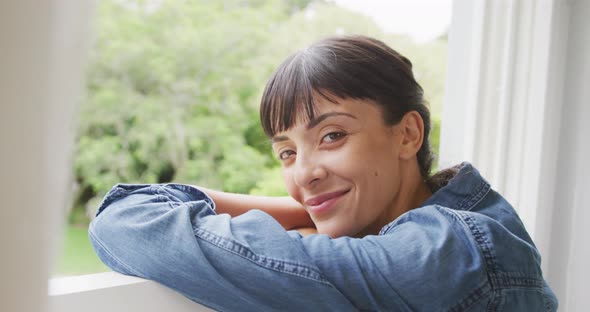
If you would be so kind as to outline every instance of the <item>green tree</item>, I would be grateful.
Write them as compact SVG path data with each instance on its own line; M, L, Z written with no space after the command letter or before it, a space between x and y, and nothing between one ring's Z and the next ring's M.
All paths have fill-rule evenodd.
M242 193L285 194L278 168L279 164L272 152L268 140L262 132L258 118L258 108L261 93L268 77L286 56L322 37L339 34L363 34L381 39L410 58L415 65L415 73L426 91L436 115L440 110L445 70L446 40L441 40L420 46L403 37L386 34L369 18L322 1L295 0L207 1L156 1L100 1L95 41L87 74L87 95L82 106L74 165L78 190L73 206L88 210L88 215L93 215L102 196L116 183L160 183L175 181Z

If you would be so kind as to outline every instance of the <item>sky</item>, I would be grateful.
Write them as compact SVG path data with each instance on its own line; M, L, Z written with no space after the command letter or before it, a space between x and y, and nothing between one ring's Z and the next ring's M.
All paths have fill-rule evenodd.
M452 0L331 0L336 4L346 8L372 17L375 21L384 31L399 34L404 34L409 36L417 42L427 42L443 34L450 27Z

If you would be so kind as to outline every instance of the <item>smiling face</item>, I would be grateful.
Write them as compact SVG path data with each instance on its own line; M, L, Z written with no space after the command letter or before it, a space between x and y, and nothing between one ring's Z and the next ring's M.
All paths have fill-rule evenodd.
M380 228L402 213L396 207L400 185L400 163L401 148L404 138L399 129L404 123L392 126L385 124L379 107L368 100L340 99L335 104L321 97L315 103L315 116L311 121L301 120L288 130L278 133L272 138L274 151L281 161L283 177L289 194L306 208L315 224L319 233L327 234L332 237L349 236L362 236L366 234L376 234Z
M427 140L430 129L430 114L423 97L423 90L412 75L412 62L379 40L361 36L338 36L321 40L287 58L277 69L267 83L261 100L260 117L265 134L273 139L273 149L282 162L282 172L289 194L307 209L319 232L335 237L377 234L382 227L408 210L419 206L429 196L430 191L424 180L428 177L433 157Z

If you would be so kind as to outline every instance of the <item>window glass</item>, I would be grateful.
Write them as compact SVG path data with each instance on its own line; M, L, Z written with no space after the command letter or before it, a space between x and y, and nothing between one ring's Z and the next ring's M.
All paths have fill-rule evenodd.
M72 165L75 175L75 184L60 253L53 275L60 276L93 273L108 270L94 254L87 236L87 227L105 193L116 183L162 183L171 181L205 186L232 192L272 195L285 195L277 161L261 129L258 117L259 100L266 81L277 66L291 53L321 38L332 35L364 34L381 40L412 60L416 77L423 87L431 106L434 125L431 138L435 152L438 148L441 109L447 58L447 31L450 20L451 0L359 1L268 0L200 1L160 1L102 0L97 11L94 40L87 71L86 94L81 104L75 151Z

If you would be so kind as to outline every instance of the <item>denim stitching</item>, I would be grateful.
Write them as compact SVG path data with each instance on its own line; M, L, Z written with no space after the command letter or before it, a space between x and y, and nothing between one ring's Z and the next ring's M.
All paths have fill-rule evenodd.
M544 289L543 280L538 278L528 276L517 273L507 273L501 272L494 276L495 280L496 288L507 288L523 287L528 289L533 288L540 289Z
M465 210L469 211L475 206L482 200L484 199L491 189L490 184L483 180L482 180L476 188L476 190L472 196L466 198L458 203L455 209L460 210ZM393 220L381 229L378 235L382 235L387 234L390 229L394 226L397 220Z
M490 189L490 185L486 182L483 179L477 187L476 190L472 196L466 198L460 202L458 203L457 208L459 210L470 210L485 197L488 193Z
M104 209L119 199L128 194L127 190L120 188L117 183L108 193L107 193L102 201L99 206L95 215L95 217L99 215Z
M483 232L477 224L476 220L466 213L461 211L456 211L463 219L468 226L472 234L481 250L485 260L487 276L492 289L493 295L489 302L488 309L490 311L496 311L501 298L497 292L498 288L497 268L495 256L489 242Z
M487 280L482 283L483 284L474 290L470 292L467 296L460 300L454 305L448 311L463 311L467 309L476 303L490 293L493 289L488 280ZM463 225L467 233L473 235L470 227L464 219L462 211L456 211L452 209L441 207L442 208L441 212L446 212L450 214L456 221Z
M132 269L112 254L105 246L91 230L89 230L89 234L95 241L113 261L117 262L119 265L123 267L127 270L132 274L138 276L143 276L136 271Z
M190 193L198 197L205 197L197 200L201 200L208 204L211 210L215 211L216 209L214 202L209 195L202 191L194 187L187 185L172 183L168 183L164 184L157 184L159 191L167 192L164 190L168 187L173 189L178 190L184 193ZM193 199L188 201L194 201Z
M477 224L477 221L465 212L457 211L457 212L463 219L468 226L472 234L480 248L484 256L485 261L488 272L493 276L493 282L497 281L496 277L497 273L496 261L495 256L489 242L483 232ZM496 287L495 283L491 283L493 288Z
M490 285L486 280L483 284L472 291L465 297L458 302L458 303L451 307L448 311L464 311L468 309L491 292L492 290Z
M252 251L247 247L236 242L199 228L193 227L193 230L196 236L211 244L223 249L248 260L262 267L276 271L301 277L320 282L329 286L332 287L334 286L322 277L320 272L312 268L295 263L291 263L287 261L276 259L258 255Z

